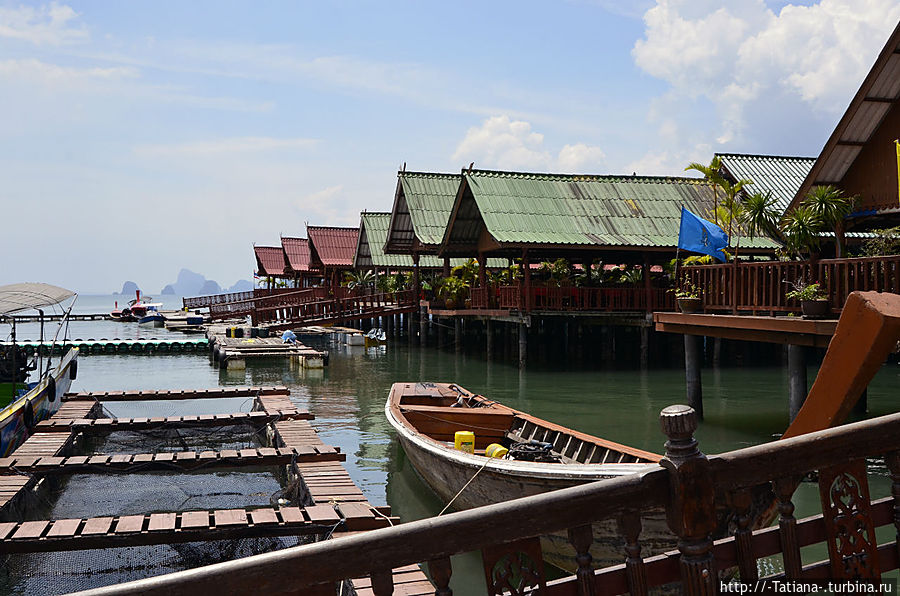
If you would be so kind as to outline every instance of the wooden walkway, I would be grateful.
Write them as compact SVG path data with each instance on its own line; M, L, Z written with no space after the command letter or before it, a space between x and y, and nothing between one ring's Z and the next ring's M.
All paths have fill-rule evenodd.
M325 365L328 353L316 350L298 342L291 344L285 343L279 338L272 337L262 338L230 338L223 335L215 334L210 337L213 358L215 363L227 369L234 368L245 368L247 359L278 358L287 358L295 361L305 368L321 368Z
M371 505L341 463L347 456L323 442L310 424L311 414L298 409L290 400L285 387L267 387L191 391L78 393L67 395L58 412L40 425L40 429L7 458L0 458L0 510L45 475L80 473L125 473L177 469L185 471L244 466L288 466L308 491L313 503L305 507L255 508L155 513L75 519L0 522L0 554L66 551L266 536L337 535L353 534L394 525L389 508ZM125 454L67 455L75 436L88 432L150 429L170 425L185 427L208 427L245 422L268 424L272 429L271 446L236 450ZM122 419L100 418L102 401L169 400L245 397L254 399L253 412L215 415ZM417 565L394 569L395 594L418 595L432 594L435 589ZM358 595L373 595L369 578L350 580Z

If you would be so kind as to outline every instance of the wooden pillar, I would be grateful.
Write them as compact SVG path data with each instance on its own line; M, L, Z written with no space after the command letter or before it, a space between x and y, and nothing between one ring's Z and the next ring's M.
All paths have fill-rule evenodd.
M701 368L702 356L700 346L700 336L694 335L684 335L686 390L688 404L694 409L698 418L703 420L702 386L701 379Z
M420 307L419 310L420 334L419 341L420 339L420 346L423 347L426 345L427 331L427 327L428 317L426 307Z
M492 353L493 349L493 335L492 322L489 318L485 320L486 349L486 359L489 360L493 357Z
M419 267L420 258L418 253L413 253L413 258L414 268L413 272L414 290L414 303L416 307L414 311L408 315L410 324L410 339L415 338L416 328L416 317L419 316L419 309L421 290L420 268Z
M519 368L525 368L527 357L527 327L524 322L519 324Z
M720 364L721 358L722 338L717 337L713 339L713 344L712 365L717 368Z
M478 277L479 287L483 288L486 287L486 260L483 252L479 252L478 257L479 268L478 271Z
M649 343L650 327L645 325L640 327L640 368L647 368L649 363Z
M445 328L446 323L445 323L444 319L435 316L434 323L437 327L437 344L438 348L443 348L445 345L445 341L446 337Z
M651 277L650 272L651 265L650 264L650 255L646 251L643 255L643 265L642 269L645 293L645 305L646 312L653 312L656 306L653 300L653 294Z
M790 421L793 422L800 410L808 394L807 375L806 351L804 346L796 345L788 345L789 401Z
M455 351L460 353L461 349L461 322L459 316L454 316L454 335Z
M450 258L445 256L443 260L443 266L442 275L444 278L451 276Z
M522 263L524 279L524 286L523 307L526 312L530 312L532 305L531 277L530 262L528 256L527 249L523 251Z

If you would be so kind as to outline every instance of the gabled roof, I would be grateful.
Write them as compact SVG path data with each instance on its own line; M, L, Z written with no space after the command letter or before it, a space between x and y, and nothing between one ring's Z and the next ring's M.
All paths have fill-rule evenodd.
M385 245L386 253L405 254L413 252L435 252L442 239L458 189L461 177L457 174L452 174L400 171Z
M712 208L712 193L707 183L695 178L538 174L532 173L472 170L465 171L439 254L446 256L471 255L478 251L491 252L534 247L549 250L629 249L634 251L676 249L681 206L705 218ZM777 246L770 240L741 238L741 249L773 249Z
M745 187L746 191L750 193L758 192L763 193L770 192L775 199L779 215L784 212L807 176L815 161L815 157L799 157L722 153L715 153L720 158L724 172L733 182L743 179L749 179L754 183Z
M900 130L900 110L897 106L900 99L900 24L899 22L822 150L813 167L789 206L794 208L815 186L838 185L848 194L862 194L864 209L879 210L883 207L897 209L897 174L893 141ZM879 166L855 172L857 161L867 162Z
M310 270L310 260L311 258L309 244L307 238L281 237L282 246L288 269L294 272L304 272Z
M385 268L412 269L414 265L412 254L386 254L383 249L390 221L390 213L365 212L361 214L361 220L358 246L354 262L354 268ZM443 259L435 255L425 254L419 256L419 268L437 269L443 267ZM485 261L488 268L502 268L508 266L504 260L495 258ZM450 260L450 267L466 264L467 258L455 258Z
M320 263L325 266L338 267L352 267L358 241L359 228L316 226L307 226L307 235L309 242L311 254L311 260L313 264Z
M254 251L257 263L258 273L267 276L284 276L285 261L282 247L254 246Z

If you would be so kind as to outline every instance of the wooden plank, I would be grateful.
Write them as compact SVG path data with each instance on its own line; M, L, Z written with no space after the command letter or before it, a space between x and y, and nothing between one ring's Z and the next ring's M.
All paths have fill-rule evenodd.
M301 523L306 521L302 510L298 507L281 507L278 511L284 523Z
M275 509L256 509L250 511L250 516L251 520L254 525L275 524L279 523Z
M181 529L209 528L209 511L191 511L189 512L185 512L181 514Z
M70 537L76 535L79 527L82 521L81 519L62 519L54 521L50 529L45 536L49 537Z
M319 524L333 525L341 520L340 516L331 505L326 505L315 505L306 507L305 510L312 523Z
M49 521L43 520L41 521L27 521L20 524L18 528L10 538L14 540L19 539L32 539L40 537L49 524Z
M119 518L116 524L115 533L120 534L138 532L142 531L145 518L145 515L132 515L128 516L123 516Z
M148 526L148 530L152 532L157 531L169 531L175 529L176 521L176 513L151 513Z
M112 517L100 517L96 518L87 519L81 533L82 536L100 534L106 534L110 529L113 519Z
M0 540L6 539L14 529L18 526L18 522L6 522L4 523L0 523Z
M246 511L242 509L231 509L229 510L215 510L214 514L215 524L217 527L238 525L247 525L247 518Z

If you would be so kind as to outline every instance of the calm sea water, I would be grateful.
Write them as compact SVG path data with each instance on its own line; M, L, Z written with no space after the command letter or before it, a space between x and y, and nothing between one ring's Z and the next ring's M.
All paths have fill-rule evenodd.
M658 414L666 406L684 401L684 373L680 367L602 369L589 365L563 370L554 362L537 362L522 371L512 363L487 361L481 353L475 356L434 348L421 348L400 342L375 349L320 343L331 352L330 364L325 370L306 371L281 362L249 363L245 371L224 371L213 367L205 355L103 355L82 357L74 390L182 389L242 385L285 385L291 389L291 400L315 414L314 424L325 442L339 447L348 455L346 467L372 504L388 504L405 522L437 514L443 506L411 469L384 416L383 409L391 383L403 381L450 381L511 406L570 427L650 451L663 452L664 437L659 429ZM705 419L697 433L702 451L711 454L769 441L787 427L787 373L783 367L725 367L703 370ZM870 417L895 412L900 366L886 364L869 388ZM87 322L71 324L70 337L143 337L168 335L164 329L143 329L134 323ZM482 581L477 557L469 556L454 562L456 589L464 594ZM816 485L805 484L798 490L797 517L814 513L818 500ZM111 297L80 297L77 312L98 312L112 308ZM871 490L876 497L890 494L886 478L876 476ZM180 307L180 300L166 298L167 306ZM19 338L27 337L28 325L19 328Z

